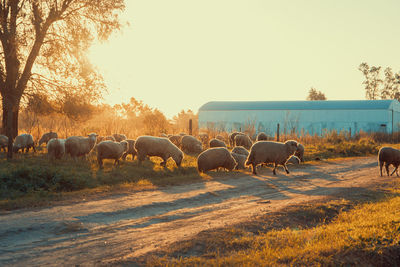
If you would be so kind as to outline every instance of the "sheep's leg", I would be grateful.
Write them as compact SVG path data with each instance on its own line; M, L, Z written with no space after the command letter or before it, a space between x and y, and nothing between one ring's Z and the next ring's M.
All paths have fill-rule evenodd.
M36 153L36 149L34 145L32 146L34 153Z
M389 164L387 163L385 163L385 167L387 174L388 177L389 175Z
M165 168L166 167L167 159L164 159L163 157L163 162L162 162L159 164Z
M382 177L383 176L382 171L382 170L384 163L385 162L381 161L379 162L380 168L380 176Z
M277 165L278 164L274 163L273 174L276 175L276 171Z
M124 160L125 161L128 154L125 152L122 156L122 160Z
M100 170L101 169L103 168L103 163L102 159L98 157L98 162Z
M289 171L285 163L284 162L283 166L287 174L289 174Z
M397 176L399 176L397 172L398 168L398 164L396 167L395 165L395 168L391 174L389 175L392 176L396 171Z
M252 163L252 168L253 174L257 175L255 174L257 174L256 169L256 164L254 163Z

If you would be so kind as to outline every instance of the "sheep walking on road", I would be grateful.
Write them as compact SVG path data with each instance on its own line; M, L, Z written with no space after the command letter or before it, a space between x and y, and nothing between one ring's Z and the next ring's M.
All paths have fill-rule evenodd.
M289 140L284 143L268 141L259 141L254 144L251 148L250 153L246 162L246 165L252 165L253 174L257 174L256 170L256 166L261 163L274 163L273 175L276 175L276 167L281 164L289 175L289 170L287 169L286 162L292 155L296 152L298 143L293 140Z
M378 160L380 168L380 175L383 176L382 171L383 165L385 165L385 167L388 177L389 175L389 165L393 165L395 168L391 174L390 173L391 177L396 171L397 176L399 176L398 171L398 167L400 164L400 150L390 147L383 147L379 150L378 155Z

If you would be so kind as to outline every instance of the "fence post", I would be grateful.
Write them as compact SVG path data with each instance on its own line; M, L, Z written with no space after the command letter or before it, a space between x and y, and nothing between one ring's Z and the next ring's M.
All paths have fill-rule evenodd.
M280 129L279 131L280 127L280 125L278 122L277 127L277 131L276 134L278 143L279 141L279 135Z
M189 135L192 135L192 119L189 119Z

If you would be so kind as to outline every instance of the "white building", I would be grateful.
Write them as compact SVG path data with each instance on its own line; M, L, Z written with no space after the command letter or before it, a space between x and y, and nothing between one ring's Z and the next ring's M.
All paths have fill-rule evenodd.
M316 134L320 135L325 131L337 130L338 132L343 130L349 132L353 135L361 130L367 132L383 132L390 133L399 131L400 127L400 103L396 100L346 100L342 101L219 101L209 102L200 107L199 112L199 129L211 129L230 132L235 131L243 131L249 126L254 125L256 132L262 131L271 136L275 135L278 123L280 127L280 133L291 133L289 132Z

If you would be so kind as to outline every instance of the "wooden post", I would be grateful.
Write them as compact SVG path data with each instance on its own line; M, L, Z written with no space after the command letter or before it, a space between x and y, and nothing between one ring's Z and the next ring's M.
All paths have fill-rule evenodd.
M189 119L189 135L192 135L192 119Z
M276 137L278 142L279 142L279 135L280 129L280 125L278 122L277 127Z

